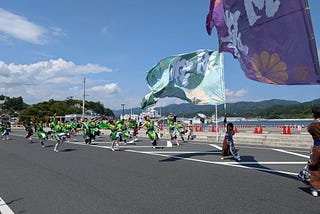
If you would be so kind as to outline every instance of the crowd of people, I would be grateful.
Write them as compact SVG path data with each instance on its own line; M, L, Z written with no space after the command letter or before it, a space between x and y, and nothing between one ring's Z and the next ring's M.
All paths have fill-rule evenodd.
M70 141L70 137L77 141L76 135L82 135L85 144L91 144L101 132L101 130L109 130L109 136L112 141L111 148L112 152L116 150L120 143L126 144L138 141L138 133L143 130L144 130L151 143L154 148L158 146L158 140L162 138L164 134L164 127L166 124L169 128L170 141L174 144L178 146L180 145L179 140L185 141L184 135L189 131L188 140L193 140L192 133L193 128L192 119L188 126L177 120L176 116L170 114L165 120L157 119L151 119L150 116L146 116L142 119L138 120L130 118L126 119L110 120L100 120L84 118L83 120L79 120L73 119L69 121L63 121L56 118L56 114L54 114L48 123L44 123L44 121L32 122L28 121L23 124L26 132L25 138L31 143L33 143L35 135L43 147L46 147L47 141L49 138L55 141L54 151L58 153L62 143ZM4 140L8 140L10 131L8 127L7 123L0 123L0 130Z

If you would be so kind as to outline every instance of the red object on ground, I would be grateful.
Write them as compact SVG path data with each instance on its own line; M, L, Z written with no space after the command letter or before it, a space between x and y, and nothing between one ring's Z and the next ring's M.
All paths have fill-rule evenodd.
M283 128L282 134L287 134L286 129L286 127L284 125Z
M258 129L259 128L255 127L254 132L256 134L258 134Z
M290 124L289 126L288 124L287 133L287 134L291 134Z
M259 133L260 134L264 133L263 132L263 129L261 125L260 124Z
M235 133L238 133L238 129L236 125L235 128Z
M212 126L211 131L214 132L215 132L215 129L213 125Z

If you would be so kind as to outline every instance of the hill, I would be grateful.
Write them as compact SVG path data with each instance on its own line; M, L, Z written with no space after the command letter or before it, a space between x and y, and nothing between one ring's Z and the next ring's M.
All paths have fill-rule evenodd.
M320 99L302 103L295 101L281 100L275 99L256 102L247 102L227 103L227 116L253 118L279 119L294 118L311 118L311 107L315 105L320 105ZM161 112L162 115L167 115L173 113L179 116L188 117L192 117L196 116L200 112L208 116L215 114L215 106L209 105L205 105L201 106L188 103L182 104L174 104L159 108L154 108ZM218 105L218 116L224 116L225 113L223 105ZM122 110L113 110L114 116L119 116L122 114ZM143 111L139 108L132 109L133 113L138 114ZM129 114L131 111L132 110L125 109L125 114Z

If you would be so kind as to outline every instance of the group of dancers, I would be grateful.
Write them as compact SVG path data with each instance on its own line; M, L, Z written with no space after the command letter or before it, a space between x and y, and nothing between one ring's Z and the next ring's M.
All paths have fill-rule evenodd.
M151 120L150 116L145 116L143 121L130 118L126 119L110 120L105 121L85 118L81 121L73 120L64 122L56 119L56 115L50 118L49 126L50 130L46 131L44 122L40 121L37 123L27 122L23 124L26 132L25 138L29 139L30 144L33 142L33 137L35 134L43 147L46 147L46 141L50 138L56 141L54 148L54 152L59 152L59 149L63 143L70 140L70 138L77 140L75 136L81 133L85 144L90 144L94 141L96 137L100 135L102 129L111 131L110 132L109 136L112 141L111 150L114 151L118 148L120 143L126 144L138 141L138 134L140 130L145 129L146 133L154 149L158 144L158 140L162 138L164 134L164 121L160 120ZM177 121L175 116L169 115L165 120L169 128L170 141L174 144L178 146L180 145L178 137L183 141L185 141L184 136L189 131L188 140L192 139L193 127L191 119L189 126L185 126L181 121ZM3 135L9 137L4 128ZM126 140L130 139L130 141Z
M162 138L164 134L164 123L166 123L168 127L169 137L170 144L180 146L180 140L185 143L185 134L187 134L187 141L192 140L196 137L193 134L193 122L191 119L187 125L177 120L176 116L171 114L163 120L152 120L149 116L145 116L143 121L130 118L127 119L111 120L104 121L84 118L84 121L73 120L64 122L56 119L55 113L50 119L49 125L50 131L45 131L45 124L42 120L37 123L28 122L24 123L26 133L25 138L29 139L29 143L33 143L33 136L36 134L43 148L46 147L46 141L50 138L56 141L54 148L54 152L59 152L59 149L64 142L69 141L70 138L77 140L75 136L81 133L83 137L85 144L90 144L95 140L96 136L100 135L102 129L111 131L110 132L109 136L112 141L111 148L114 152L121 142L124 144L137 142L138 138L138 134L140 130L145 129L147 135L154 149L158 146L158 140ZM227 132L223 144L222 155L222 159L228 156L232 156L239 161L240 157L237 153L237 151L234 146L233 139L234 132L232 123L227 124ZM5 123L0 123L0 129L4 138L2 139L9 139L9 133L8 128ZM130 142L126 140L130 138Z

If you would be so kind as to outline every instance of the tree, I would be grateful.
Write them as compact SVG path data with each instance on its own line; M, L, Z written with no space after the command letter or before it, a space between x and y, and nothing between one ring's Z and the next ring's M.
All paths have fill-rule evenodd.
M20 121L27 121L29 120L35 122L40 120L44 121L48 121L48 118L52 116L55 112L59 116L63 116L69 114L81 114L82 112L81 100L68 99L64 101L56 101L51 99L47 102L44 102L32 105L27 108L20 113L19 118ZM113 113L110 109L106 108L99 102L86 102L85 105L87 110L91 110L95 114L106 117L114 117Z

